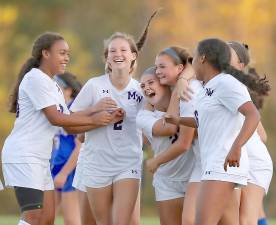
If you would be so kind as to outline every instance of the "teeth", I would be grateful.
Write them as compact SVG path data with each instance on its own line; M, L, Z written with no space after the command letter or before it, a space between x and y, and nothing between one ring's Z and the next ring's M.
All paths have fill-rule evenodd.
M115 59L117 60L113 60L117 63L120 63L124 61L120 59Z
M150 97L156 96L154 95L156 94L152 91L147 91L145 94Z

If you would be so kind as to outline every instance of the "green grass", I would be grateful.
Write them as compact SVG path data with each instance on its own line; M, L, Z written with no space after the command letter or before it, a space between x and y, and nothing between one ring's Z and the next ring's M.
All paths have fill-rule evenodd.
M0 215L0 225L14 225L18 224L18 217L13 215L9 216L6 216ZM141 221L141 225L159 225L159 219L155 217L142 217ZM56 222L55 225L63 225L62 218L59 217ZM276 220L270 220L269 223L269 225L276 225Z
M8 216L0 215L0 225L17 225L18 223L19 218L17 216L11 215ZM158 225L159 223L159 219L154 217L143 217L141 220L141 225ZM61 217L57 218L55 225L63 225L63 222Z

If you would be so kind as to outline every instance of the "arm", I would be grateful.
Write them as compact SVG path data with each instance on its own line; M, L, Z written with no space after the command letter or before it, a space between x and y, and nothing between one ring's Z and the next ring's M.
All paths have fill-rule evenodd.
M84 126L69 126L63 128L69 133L72 134L83 133L100 127L105 126L109 124L118 122L118 121L122 120L125 115L125 111L119 108L116 108L118 109L111 113L104 111L99 112L91 115L96 122L97 120L97 124L88 125Z
M265 130L263 126L261 121L260 121L257 128L257 132L259 135L263 143L266 143L267 141L267 135Z
M78 126L95 126L93 125L99 126L103 126L108 124L112 119L112 115L109 113L105 111L98 113L96 113L90 116L87 116L75 114L71 114L69 115L61 113L57 111L56 106L50 106L43 109L42 110L49 121L52 125L57 126L63 127Z
M169 136L173 135L177 132L178 126L177 124L164 123L164 119L159 119L154 125L152 131L153 136ZM179 115L179 100L176 95L176 91L173 91L173 92L171 96L169 105L167 110L167 114L170 114Z
M260 120L260 116L258 111L252 102L251 101L245 103L239 107L239 112L245 116L245 119L242 127L232 146L230 151L227 156L225 160L224 166L224 170L227 171L227 165L229 164L230 167L235 167L235 166L239 167L239 162L241 154L241 149L242 147L248 140L253 134L257 127Z
M76 166L79 153L81 145L81 142L77 139L79 138L75 138L75 143L76 145L70 156L68 160L61 170L54 179L54 183L56 188L62 188L64 185L66 181L69 174L74 170Z
M195 129L190 127L180 126L180 130L178 139L172 144L170 146L167 150L157 155L153 158L147 160L146 165L149 171L153 173L157 170L159 166L172 160L179 156L181 154L185 152L190 149L193 140L194 132Z
M176 89L178 98L180 98L186 101L190 100L191 98L190 94L194 93L193 92L193 91L189 86L189 80L195 78L195 74L191 64L189 63L187 63L184 69L180 75L179 76L177 80Z
M96 104L82 111L73 112L76 113L74 114L88 116L94 113L100 112L103 111L116 111L114 110L118 109L116 102L111 98L109 97L105 97L101 99L96 103Z
M179 117L179 99L177 96L177 92L175 89L172 94L170 104L166 115L164 119L166 123L168 123L178 125L182 125L190 127L197 128L197 125L195 119L192 117Z

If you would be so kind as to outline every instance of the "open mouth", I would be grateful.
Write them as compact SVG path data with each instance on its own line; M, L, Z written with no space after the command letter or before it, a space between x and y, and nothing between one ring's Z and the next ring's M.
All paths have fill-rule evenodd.
M121 63L125 61L122 59L115 59L114 62L117 63Z
M156 94L154 91L150 90L148 91L146 91L145 95L150 98L154 97Z

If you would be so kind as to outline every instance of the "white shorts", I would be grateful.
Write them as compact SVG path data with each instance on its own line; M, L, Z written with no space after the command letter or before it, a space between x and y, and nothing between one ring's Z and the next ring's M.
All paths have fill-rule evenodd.
M186 181L172 181L165 178L163 178L155 177L153 180L153 184L155 191L155 197L156 201L163 201L175 199L184 197L187 188L188 182Z
M141 170L140 168L138 169L132 169L125 171L124 171L119 174L112 176L96 176L98 175L91 176L83 175L84 185L87 187L96 188L100 188L108 186L120 180L125 179L136 179L140 180L141 178Z
M272 177L273 171L272 167L271 169L261 169L253 168L251 167L249 171L248 183L251 183L261 187L264 188L266 194L267 194L270 184Z
M3 163L2 165L4 178L5 182L5 186L10 187L14 187L14 186L30 188L36 189L44 191L50 190L54 190L54 186L53 181L50 170L50 165L49 160L46 160L41 163Z
M194 182L199 182L201 181L202 173L202 167L200 162L196 162L194 165L194 168L193 168L191 176L189 180L189 183Z
M83 192L86 192L86 188L84 184L83 183L83 165L82 163L78 163L76 167L75 173L72 185L73 187Z
M201 179L202 181L207 180L221 181L230 182L235 184L239 186L240 185L247 185L247 183L248 177L246 176L237 175L226 173L228 172L224 172L208 171L204 171L202 176Z

